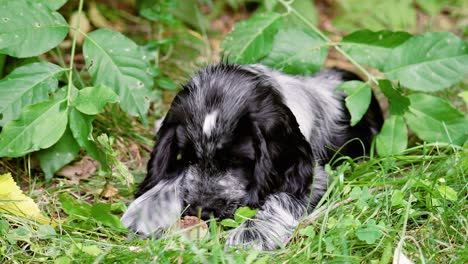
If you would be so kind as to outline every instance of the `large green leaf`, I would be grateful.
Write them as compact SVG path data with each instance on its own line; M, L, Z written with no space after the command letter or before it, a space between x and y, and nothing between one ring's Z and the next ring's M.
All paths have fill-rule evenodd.
M85 56L86 65L92 77L95 86L102 84L112 88L119 96L122 109L130 115L139 115L144 121L149 107L148 97L150 96L150 90L153 85L153 80L149 66L143 59L143 55L140 49L134 42L118 32L114 32L106 29L100 29L89 34L84 43L83 52Z
M0 156L17 157L22 156L30 152L50 147L58 141L65 131L67 124L67 104L65 99L57 99L29 106L23 109L18 119L7 123L0 135Z
M317 26L318 20L318 14L313 1L296 0L291 2L289 8L293 9L301 16L306 19L310 23ZM289 12L289 15L285 16L285 24L291 27L295 27L308 28L307 24L297 16L291 12L283 5L277 2L276 1L276 6L275 11L279 13L285 13Z
M402 85L410 89L419 91L432 92L446 88L460 81L468 72L468 49L465 42L453 34L448 32L438 32L436 33L428 33L423 35L415 36L393 50L385 66L384 72L387 77L391 79L400 81Z
M382 129L376 139L376 143L377 151L380 156L387 156L401 153L403 151L407 148L408 138L407 133L408 133L403 116L391 115L384 123Z
M448 102L440 98L424 94L413 94L408 97L411 103L409 110L404 116L410 129L421 139L430 142L446 142L461 145L468 139L468 119Z
M41 3L35 3L25 0L0 0L0 33L0 52L11 56L23 58L24 57L30 57L39 55L51 49L61 43L66 36L69 30L68 25L63 17L58 13L49 9L47 6Z
M342 42L340 45L344 51L360 64L364 64L380 70L383 70L386 63L391 53L392 49L402 44L412 36L408 33L404 32L394 32L386 30L375 32L368 30L359 30L343 38Z
M370 104L371 100L371 94L372 96L371 90L368 84L360 81L349 81L342 84L335 89L342 90L348 95L345 100L345 104L351 115L351 126L356 125L361 119L366 112Z
M318 71L323 65L327 55L328 51L327 43L319 36L311 30L286 29L284 30L280 30L275 37L272 50L262 61L262 63L269 66L283 71L290 74L300 74L307 75Z
M118 95L110 88L104 85L99 85L95 87L87 87L79 91L77 96L75 100L73 101L73 105L81 112L88 115L95 115L102 112L106 104L110 103L114 103L118 102Z
M356 30L366 28L374 31L386 29L410 31L416 24L416 11L413 5L413 0L394 0L390 1L374 0L337 0L338 4L337 10L338 14L334 17L332 22L335 27L346 32L351 32Z
M247 20L237 23L234 28L222 41L221 46L227 59L230 61L238 63L251 63L256 62L268 54L272 48L274 37L281 25L282 17L280 14L272 13L267 13L254 16Z
M63 6L68 0L28 0L31 2L41 3L46 5L46 6L52 10L56 10Z
M54 92L58 86L57 76L66 70L54 64L46 62L41 62L37 63L32 63L17 68L8 75L4 79L0 80L0 126L4 125L9 121L16 119L19 116L21 109L31 104L33 104L48 100L50 92Z
M92 123L94 119L94 116L84 114L72 107L69 114L69 125L73 136L81 147L85 149L88 154L94 159L100 162L103 167L107 167L107 163L104 154L97 146L92 137L92 132L93 128Z
M40 165L45 175L46 180L50 180L54 174L56 172L64 166L73 161L77 154L80 148L78 144L74 138L69 128L67 128L62 136L57 143L55 143L52 147L42 150L38 152L38 158L40 162Z

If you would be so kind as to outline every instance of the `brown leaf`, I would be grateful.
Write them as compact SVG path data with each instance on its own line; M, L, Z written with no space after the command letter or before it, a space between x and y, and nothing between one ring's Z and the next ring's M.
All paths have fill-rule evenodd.
M89 177L90 175L96 171L96 168L98 164L99 163L88 156L84 156L82 160L66 166L56 173L56 175L63 176L70 179L72 182L78 184L81 179L85 179Z
M118 189L116 188L112 185L108 184L109 185L106 185L104 189L101 193L102 196L106 198L110 198L113 197L118 194Z
M69 23L72 27L76 27L78 22L78 18L80 18L79 25L78 27L80 31L86 34L87 33L91 30L91 26L89 21L85 14L81 12L81 17L78 12L74 12L71 16L69 22ZM85 39L85 35L80 33L76 32L76 40L79 45L81 45ZM75 30L70 30L69 33L70 38L73 38L74 33L75 35Z

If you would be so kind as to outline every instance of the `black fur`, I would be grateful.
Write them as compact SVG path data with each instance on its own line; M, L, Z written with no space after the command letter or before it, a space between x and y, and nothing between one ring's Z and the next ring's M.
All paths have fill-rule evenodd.
M260 210L255 219L248 221L233 231L227 245L253 246L262 249L274 249L292 232L300 217L313 209L327 189L327 176L322 166L328 162L334 151L353 138L358 138L342 149L341 154L357 157L368 152L374 135L379 131L383 121L377 101L373 97L370 108L361 121L354 128L349 125L350 117L344 105L344 94L332 90L351 75L334 69L313 77L288 76L259 65L218 64L203 69L194 76L176 97L157 135L157 142L148 165L148 175L140 185L136 195L137 199L129 208L122 220L125 225L134 231L147 235L166 228L176 219L172 216L158 220L157 216L165 213L165 208L154 208L154 212L146 209L154 204L163 207L173 203L179 208L187 208L185 214L201 214L202 218L216 217L221 218L232 217L236 208L246 205ZM168 199L158 193L169 188L173 194ZM153 221L146 226L141 223L145 221ZM145 217L139 217L139 211L143 212ZM178 211L171 210L173 215Z

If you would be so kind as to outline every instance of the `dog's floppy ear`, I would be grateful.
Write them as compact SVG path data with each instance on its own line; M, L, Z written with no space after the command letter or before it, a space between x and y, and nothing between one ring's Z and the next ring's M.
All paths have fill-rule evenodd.
M304 194L309 191L314 179L314 175L315 161L311 147L301 132L295 117L291 111L282 101L280 96L272 93L270 89L269 95L263 95L264 100L260 100L252 117L254 139L256 151L256 162L254 176L256 182L255 191L258 195L259 200L263 199L265 194L273 192L286 192L292 194Z
M168 179L177 175L169 172L176 169L175 166L179 149L177 142L177 125L170 122L170 117L167 115L164 121L156 136L156 144L151 154L151 157L147 167L147 175L143 182L139 186L136 196L137 197L149 190L159 182L164 179Z

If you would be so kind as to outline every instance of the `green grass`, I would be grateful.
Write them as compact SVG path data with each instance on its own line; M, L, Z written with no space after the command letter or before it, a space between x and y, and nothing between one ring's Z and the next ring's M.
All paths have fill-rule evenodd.
M0 263L34 263L43 262L52 263L137 263L144 262L167 263L312 263L320 262L333 263L390 263L397 246L402 240L402 253L416 263L467 263L468 253L465 247L467 235L467 193L468 149L441 145L423 145L408 150L405 155L383 158L373 157L364 162L346 161L333 170L328 168L333 180L329 191L312 217L306 218L286 247L272 252L261 252L239 249L225 249L224 241L228 233L212 220L209 229L210 233L200 240L188 239L177 233L166 234L162 239L132 240L127 238L127 232L116 223L97 212L86 213L78 209L88 210L92 204L104 203L109 205L104 214L118 218L125 209L124 204L130 200L134 186L128 187L120 180L103 172L84 180L78 185L70 185L66 180L57 178L48 184L38 181L34 184L35 188L30 194L46 213L64 221L53 230L47 226L41 226L21 218L0 214ZM103 188L105 184L111 184L121 192L110 198L104 198L92 190ZM59 196L74 197L72 209L60 204ZM143 178L143 171L135 171L137 182ZM63 211L75 214L67 216Z

